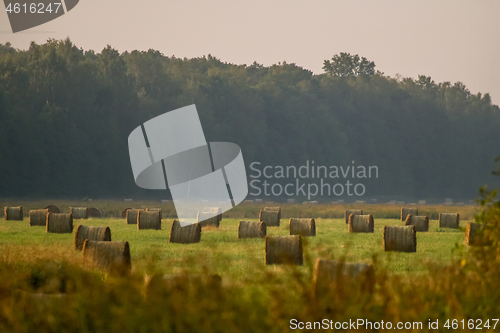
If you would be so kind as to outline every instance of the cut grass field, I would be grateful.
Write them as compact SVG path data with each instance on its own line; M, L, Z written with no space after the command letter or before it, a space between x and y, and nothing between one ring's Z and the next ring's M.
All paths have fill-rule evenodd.
M282 205L281 227L267 227L268 235L287 235L288 217L312 217L316 220L317 236L304 238L304 265L264 265L264 239L237 239L237 226L240 219L255 221L260 209L271 203L241 205L224 214L219 228L207 227L203 229L200 244L172 244L167 241L175 212L172 207L151 202L124 203L115 201L89 202L10 202L2 205L24 205L25 221L0 221L0 332L283 332L289 330L292 317L304 322L317 322L326 319L336 324L362 318L371 321L400 322L427 322L429 318L440 321L439 331L447 330L443 326L447 319L466 320L500 318L498 283L500 276L494 247L488 250L492 255L480 256L475 250L463 246L464 231L460 229L439 229L436 218L439 212L460 213L460 228L480 209L472 206L458 207L432 206L419 207L419 213L431 216L429 232L417 233L417 253L383 252L382 247L383 225L404 225L400 218L400 206L366 205L359 207L375 216L374 234L350 234L343 215L346 206L318 205ZM108 217L74 221L75 231L78 224L110 227L113 241L129 241L132 260L132 273L124 275L107 274L85 264L80 251L74 250L74 234L47 234L43 226L30 227L27 216L29 209L44 208L49 203L54 203L67 213L70 206L100 207ZM316 258L374 263L374 275L367 281L345 276L333 279L324 293L314 294L313 269ZM161 230L138 230L136 225L127 225L125 219L116 217L126 207L162 207L164 217ZM422 331L432 331L424 326Z
M208 268L212 272L233 280L248 280L258 272L279 271L279 266L264 267L264 239L237 239L237 228L239 220L258 221L247 216L258 216L258 211L263 205L244 205L238 207L241 218L227 218L239 212L234 210L225 214L219 228L203 227L200 244L170 244L168 239L173 218L170 204L160 204L148 202L130 203L103 201L86 203L89 207L98 206L108 215L118 215L124 206L145 207L163 207L162 230L137 230L137 225L127 225L125 219L116 217L108 218L96 218L85 220L74 220L74 231L79 224L90 226L110 226L113 241L129 241L132 260L132 271L139 274L149 274L153 273L176 274L184 271L201 272ZM375 261L390 272L401 274L427 274L429 263L440 265L449 264L456 246L463 243L466 220L462 220L460 224L461 229L438 228L438 221L430 219L429 232L417 232L417 253L384 252L382 248L382 235L383 225L400 226L405 224L398 218L380 218L376 216L399 216L400 212L399 207L382 205L366 205L361 208L375 216L375 229L373 234L355 234L349 233L343 217L344 206L320 205L316 206L294 205L282 205L283 216L280 227L267 227L267 235L288 235L288 216L312 217L316 219L317 237L304 237L304 266L299 268L306 274L311 274L315 259L319 258L371 263ZM73 234L47 234L44 227L35 226L30 227L27 216L24 221L0 221L0 255L8 260L61 259L78 264L82 262L82 253L73 249ZM476 207L469 206L461 207L428 206L420 208L420 214L435 216L440 212L460 212L462 217L473 216ZM63 211L69 210L68 206L84 206L82 202L56 202ZM27 215L30 208L41 208L47 203L25 202L23 206ZM342 218L323 218L318 216L336 216Z

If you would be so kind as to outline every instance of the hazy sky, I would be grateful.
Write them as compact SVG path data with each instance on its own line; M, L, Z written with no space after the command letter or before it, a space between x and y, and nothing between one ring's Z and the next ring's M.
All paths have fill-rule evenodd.
M495 104L500 104L500 0L421 0L417 1L385 0L323 0L255 0L251 1L231 0L214 1L200 0L165 1L81 0L75 8L58 19L26 31L12 34L5 10L0 12L0 43L11 42L15 48L28 49L31 40L41 44L49 38L62 39L69 37L78 47L99 51L109 44L120 51L156 49L167 55L190 58L211 54L225 61L238 64L256 62L267 65L285 60L311 70L320 74L323 61L340 52L363 55L376 63L376 68L390 76L400 75L415 78L420 74L431 76L436 82L448 81L464 83L472 93L490 93Z

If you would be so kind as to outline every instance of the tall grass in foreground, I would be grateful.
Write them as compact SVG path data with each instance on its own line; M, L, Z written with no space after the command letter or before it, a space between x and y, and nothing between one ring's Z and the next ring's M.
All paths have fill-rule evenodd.
M375 289L371 292L351 280L336 281L329 292L313 297L310 274L302 273L293 266L281 267L263 276L257 274L252 284L234 283L223 278L220 285L212 275L209 266L203 273L192 276L188 270L170 281L154 276L131 275L126 277L110 276L87 270L69 262L61 261L8 262L2 261L0 272L0 331L5 332L280 332L286 331L292 318L302 321L320 321L324 319L339 321L361 318L369 320L390 322L440 320L443 324L446 319L478 319L499 318L500 291L496 287L500 277L497 269L486 276L479 272L472 272L459 265L451 265L445 269L438 268L428 277L404 278L377 268L374 277Z

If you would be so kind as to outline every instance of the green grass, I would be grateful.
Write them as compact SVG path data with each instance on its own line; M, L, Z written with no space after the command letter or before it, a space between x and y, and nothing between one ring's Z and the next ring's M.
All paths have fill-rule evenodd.
M167 274L175 274L186 270L202 272L207 266L214 273L236 280L244 279L255 274L256 267L261 266L258 272L275 271L281 268L273 266L264 267L264 239L237 239L237 219L223 219L219 228L208 227L203 228L201 242L196 244L173 244L168 242L172 219L162 219L162 230L137 230L136 225L127 225L124 219L113 218L74 220L74 229L81 224L89 226L109 226L111 230L112 240L128 241L130 245L133 271L140 274L159 272ZM317 237L304 237L304 249L305 265L299 269L305 273L310 271L316 258L337 259L343 258L347 261L372 263L375 257L377 262L390 271L404 274L427 273L429 261L441 265L449 264L456 244L461 244L464 236L463 230L453 229L439 229L435 220L430 221L429 232L417 232L417 253L384 252L382 248L382 230L384 225L404 225L401 221L394 219L375 219L375 229L373 234L349 234L344 219L320 219L316 220L317 229ZM44 227L36 226L30 227L26 217L24 221L0 221L0 252L16 257L22 256L29 261L31 257L51 259L56 257L78 263L81 259L81 252L73 250L73 234L47 234ZM267 227L267 235L288 235L287 221L282 219L280 227ZM461 221L461 227L465 227L465 222Z

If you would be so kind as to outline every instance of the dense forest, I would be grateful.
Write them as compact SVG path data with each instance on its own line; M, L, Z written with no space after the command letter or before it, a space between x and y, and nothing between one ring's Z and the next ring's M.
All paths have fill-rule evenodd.
M130 132L143 122L165 112L196 103L207 141L230 141L241 146L246 165L258 160L263 165L303 165L307 159L319 165L350 165L354 159L356 164L378 166L380 178L366 181L366 198L475 198L479 186L492 181L493 160L500 152L500 109L491 103L489 94L471 94L462 83L437 83L423 74L416 79L387 76L377 70L373 62L343 52L324 62L324 74L317 75L292 63L285 62L266 67L255 62L250 65L237 65L224 62L210 55L199 58L187 59L166 56L155 50L120 53L110 46L97 53L80 49L68 39L62 41L50 40L44 45L31 44L29 50L13 49L9 43L0 46L0 197L101 198L148 197L169 198L169 192L142 190L135 185L128 155L127 139ZM337 198L315 198L329 200Z

